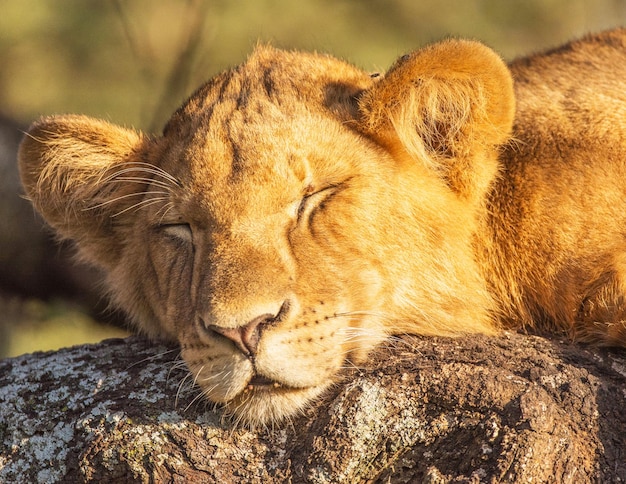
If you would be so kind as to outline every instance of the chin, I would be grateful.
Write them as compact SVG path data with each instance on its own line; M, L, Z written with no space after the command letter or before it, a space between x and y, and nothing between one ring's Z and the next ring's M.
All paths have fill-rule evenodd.
M259 388L255 387L245 390L229 401L224 404L225 412L225 417L229 418L237 426L241 426L251 430L260 429L271 429L276 425L303 414L305 409L311 407L312 403L319 398L332 383L304 388L289 388L283 387Z

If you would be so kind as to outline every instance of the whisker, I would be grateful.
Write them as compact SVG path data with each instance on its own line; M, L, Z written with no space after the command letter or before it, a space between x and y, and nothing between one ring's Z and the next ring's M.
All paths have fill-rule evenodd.
M205 366L206 365L202 365L199 370L195 373L193 381L193 385L196 385L197 380L199 377L202 371L204 370Z
M209 389L200 388L200 390L194 398L189 403L184 409L183 412L187 411L200 399L206 396L207 398L209 393L219 385L219 382ZM197 387L197 382L205 366L203 365L195 374L192 382L189 387L191 389ZM185 382L189 381L190 377L193 375L190 371L183 380L179 386L179 389L176 396L176 407L178 404L179 396ZM216 377L223 376L223 371L212 376Z
M160 167L153 164L142 162L129 162L125 167L106 177L110 180L121 174L139 172L146 173L161 177L178 187L182 187L180 181L172 175Z
M147 357L140 360L129 365L126 369L127 370L136 366L143 363L158 359L170 353L174 352L178 352L181 351L177 348L175 349L167 350Z
M150 163L140 162L134 162L135 165L139 165L142 169L160 176L165 179L169 180L177 185L181 185L178 179L162 168L156 165Z
M163 214L160 217L159 223L162 223L167 214L175 207L174 203L170 201L162 207L156 212L155 216L158 216L160 211L164 210Z
M122 195L110 200L105 201L89 207L83 209L84 211L93 210L107 205L112 204L124 199L136 196L147 195L157 195L155 194L164 195L169 195L169 192L157 191L149 191L145 192L138 192Z
M398 350L398 348L404 348L409 350L414 353L420 354L420 353L416 346L402 337L392 333L385 336L384 340L376 345L376 348L380 348L390 350ZM363 328L345 328L340 330L348 336L343 341L353 343L358 343L360 340L368 342L371 336L379 337L381 333ZM386 332L389 332L389 328L386 328Z
M220 385L219 381L209 388L202 388L198 395L191 401L185 409L186 411L194 404L200 399L204 397L209 400L211 400L209 396L212 391ZM225 378L231 374L230 371L225 373L222 371L213 376L221 376ZM198 377L200 372L199 371L197 376L196 374L196 379L194 379L194 384ZM200 371L204 368L203 366Z
M156 197L154 198L146 199L141 201L114 214L110 217L117 217L129 211L134 209L136 211L142 208L145 208L151 205L165 201L170 200L165 197Z
M187 373L180 383L179 383L175 398L175 408L179 407L178 406L179 398L184 386L184 385L189 379L192 375L191 373Z
M240 426L241 422L243 421L244 417L243 413L239 413L239 410L249 403L252 398L252 394L244 394L240 402L236 407L228 409L228 412L225 412L225 415L233 421L233 425L236 427Z
M143 183L157 186L161 188L167 189L170 193L173 189L179 187L173 187L160 180L154 180L154 179L135 176L132 177L128 176L122 177L116 177L112 179L105 182L106 183L130 182L137 183Z
M203 391L199 392L185 408L183 411L183 412L187 412L190 408L202 398L206 396L205 395Z
M343 370L355 370L359 373L363 371L363 368L358 366L354 362L349 359L345 359L344 363L340 368Z
M368 311L362 310L364 311L353 311L338 313L333 314L335 315L330 316L330 319L339 318L355 318L359 317L368 316L374 317L382 321L387 320L390 318L384 313L373 311Z
M167 375L167 381L169 381L171 374L175 371L187 370L187 374L188 372L188 368L186 364L183 360L179 360L181 361L176 361L171 365Z
M200 381L205 382L213 379L218 377L222 377L227 378L230 374L231 373L230 371L225 373L226 372L222 371L201 379L200 380Z

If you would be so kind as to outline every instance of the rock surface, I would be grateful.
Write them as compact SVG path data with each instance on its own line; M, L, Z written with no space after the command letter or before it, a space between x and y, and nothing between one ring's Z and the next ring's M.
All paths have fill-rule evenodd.
M233 427L201 399L178 357L178 350L131 338L0 361L0 482L310 482L315 483L404 482L626 482L626 351L595 349L537 337L506 333L498 338L474 336L461 339L403 337L378 350L367 367L348 371L343 382L305 415L276 428L253 432Z

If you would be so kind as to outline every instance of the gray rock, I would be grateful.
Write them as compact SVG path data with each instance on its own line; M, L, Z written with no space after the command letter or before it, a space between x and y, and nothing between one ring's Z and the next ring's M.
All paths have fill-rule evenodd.
M506 334L498 338L475 336L459 339L403 337L376 352L367 368L347 370L344 381L304 415L275 428L254 432L234 427L202 400L178 357L178 350L131 338L0 361L0 482L349 482L626 482L626 352L597 349L531 336Z

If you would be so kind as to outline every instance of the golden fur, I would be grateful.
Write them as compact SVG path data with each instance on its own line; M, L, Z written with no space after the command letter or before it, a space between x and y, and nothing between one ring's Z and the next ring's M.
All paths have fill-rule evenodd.
M384 76L372 76L333 57L258 47L245 63L218 76L199 89L172 117L161 136L152 137L83 116L53 116L35 122L20 149L20 167L25 188L37 208L61 236L75 240L82 257L104 270L113 301L128 312L140 330L152 337L178 341L195 381L211 401L222 402L233 415L250 426L270 424L296 413L337 380L344 365L362 362L372 347L394 334L455 335L474 332L494 334L502 327L532 326L567 332L577 339L605 344L626 344L624 293L626 285L626 30L615 30L574 42L554 51L515 61L508 68L494 52L478 42L447 40L400 58Z

